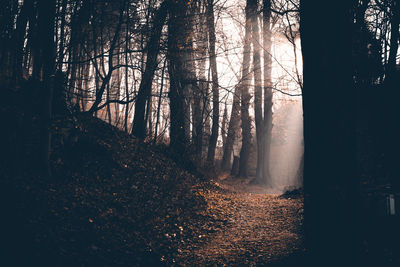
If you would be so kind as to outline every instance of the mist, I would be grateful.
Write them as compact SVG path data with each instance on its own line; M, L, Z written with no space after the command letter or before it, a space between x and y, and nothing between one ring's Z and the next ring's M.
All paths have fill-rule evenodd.
M301 100L296 100L294 101L286 101L275 110L273 117L273 121L272 140L270 158L270 171L272 178L272 185L274 190L283 191L296 189L302 187L302 169L300 165L301 163L304 151L303 132L303 116Z

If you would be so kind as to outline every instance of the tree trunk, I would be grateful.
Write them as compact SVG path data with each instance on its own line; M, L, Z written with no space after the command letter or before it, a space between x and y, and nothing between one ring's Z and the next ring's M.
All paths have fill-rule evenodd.
M240 153L239 170L239 177L247 177L248 173L248 162L250 154L251 146L251 120L249 114L249 109L250 101L251 97L249 93L250 82L251 80L250 65L251 43L251 16L250 18L251 5L250 0L248 0L246 6L246 10L245 37L244 41L242 75L242 80L240 84L241 96L241 111L242 133L242 145Z
M400 1L398 0L394 0L392 1L391 12L391 33L390 44L389 57L387 67L386 79L390 81L396 73L396 62L399 43L399 34L400 12Z
M221 132L222 140L223 147L224 147L226 143L227 129L227 123L228 117L227 119L228 113L227 108L227 104L225 101L225 104L223 116L221 128Z
M263 139L263 123L262 100L262 91L261 58L261 44L260 40L257 9L258 5L258 0L248 0L249 4L251 4L249 8L251 22L252 32L253 59L253 66L254 88L254 109L255 119L256 133L257 155L256 180L260 183L265 183L262 171L263 160L264 156L262 147Z
M160 120L160 111L161 107L163 90L164 84L164 76L166 65L166 61L165 59L164 64L161 73L161 82L159 96L157 110L156 121L155 128L154 139L153 143L156 144L158 135L158 127Z
M204 106L203 99L206 94L207 88L206 66L206 62L208 43L207 36L206 17L203 13L206 5L203 3L206 1L200 1L198 9L197 23L196 24L197 28L195 33L196 41L196 51L195 49L196 56L197 68L199 71L199 80L198 87L195 87L193 93L193 124L192 139L194 144L195 150L195 154L196 162L200 165L202 160L203 140L204 127L203 123L204 117Z
M42 175L49 177L51 176L50 160L51 146L51 131L50 131L52 112L52 103L55 67L55 55L54 32L54 23L56 7L56 1L54 0L46 3L42 1L38 3L38 48L39 53L36 57L41 57L41 64L35 67L41 68L35 72L37 73L41 73L41 79L43 82L44 90L43 107L41 116L40 135L40 162Z
M190 3L180 0L170 4L169 13L170 18L168 24L168 68L170 80L170 90L169 94L170 100L170 148L178 155L183 156L187 153L186 149L188 144L187 136L185 132L185 88L188 82L188 81L184 79L185 67L185 50L189 49L186 39L190 38L189 26L186 20Z
M130 42L129 33L129 5L130 7L129 1L127 1L126 14L126 22L125 43L125 63L126 67L125 68L125 94L126 102L125 106L124 123L124 129L127 134L128 132L128 126L129 106L129 81L128 52Z
M153 26L149 40L147 44L147 60L145 68L139 88L137 99L135 105L135 111L132 129L132 134L139 138L143 139L146 135L145 114L146 101L148 100L151 93L152 83L154 75L155 70L158 64L157 60L160 48L160 42L162 30L168 11L169 1L165 0L161 5L156 12L154 17Z
M263 158L262 173L263 181L267 183L267 185L272 186L272 183L270 171L270 154L272 127L273 127L272 120L272 108L273 104L272 81L271 73L272 69L272 60L271 47L272 43L271 16L271 0L263 0L263 34L264 56L264 113L262 147Z
M34 7L34 0L25 0L17 19L16 28L14 32L13 41L14 49L13 76L13 82L18 85L20 84L22 78L22 74L23 69L22 65L24 52L24 46L26 30L27 25L28 21L29 15Z
M214 15L214 0L208 0L207 5L207 19L208 33L209 43L210 61L210 65L212 80L213 111L212 120L212 125L211 134L209 142L207 158L207 162L210 167L214 165L215 152L219 131L219 92L218 75L216 59L216 53L215 46L216 38L215 34Z
M398 121L398 109L397 111L398 102L400 78L399 79L400 69L398 69L397 60L398 55L399 37L400 9L400 0L393 0L391 8L391 31L390 46L385 83L386 94L391 96L387 99L385 99L382 116L386 122L381 125L392 125L394 121ZM400 180L399 176L400 174L398 166L398 154L400 147L399 134L399 130L392 129L388 129L384 131L385 157L385 163L386 175L389 179L394 192L400 192Z
M305 152L304 157L305 223L306 244L310 254L311 266L363 266L360 262L359 224L358 187L356 152L356 124L355 117L356 91L353 84L353 75L351 65L346 63L352 56L352 2L344 0L338 1L326 8L321 6L325 12L315 12L315 2L303 0L301 4L301 35L304 69L303 99ZM318 42L314 39L318 33Z
M233 95L233 101L229 123L227 132L226 141L224 145L224 150L221 167L222 171L226 171L230 170L231 163L232 159L233 146L237 135L237 130L238 130L240 118L239 119L240 113L240 85L236 86Z
M113 62L114 55L114 51L116 47L123 21L123 12L125 7L121 6L119 17L119 20L116 29L115 29L113 38L110 43L108 62L108 71L105 77L101 77L102 83L96 91L95 100L91 107L87 113L92 113L97 111L99 105L102 101L104 92L107 88L108 83L109 84L112 77L112 74L115 68ZM100 74L97 70L96 73Z

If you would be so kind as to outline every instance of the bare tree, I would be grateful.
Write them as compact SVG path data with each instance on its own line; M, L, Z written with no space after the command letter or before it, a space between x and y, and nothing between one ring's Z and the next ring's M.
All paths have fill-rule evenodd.
M166 17L168 13L168 9L169 1L167 0L160 5L154 17L153 26L149 40L147 44L147 60L145 70L142 77L135 106L135 112L132 130L132 134L140 138L144 138L146 133L145 116L145 110L146 102L149 98L151 94L151 90L154 73L156 69L158 64L158 60L157 60L160 48L160 42L162 30Z
M250 64L251 46L251 16L252 0L248 0L246 6L245 11L246 15L245 30L244 46L243 50L242 75L242 80L240 84L241 98L241 111L242 133L242 145L240 153L239 172L239 177L247 177L248 173L248 162L251 150L251 120L249 114L249 108L251 96L249 92L250 83L251 79Z
M214 165L215 150L219 133L219 92L218 73L216 59L215 43L216 41L214 21L214 9L213 0L208 0L207 7L207 19L208 33L209 45L210 61L210 65L212 80L212 93L213 105L212 126L210 139L208 148L207 161L210 166Z

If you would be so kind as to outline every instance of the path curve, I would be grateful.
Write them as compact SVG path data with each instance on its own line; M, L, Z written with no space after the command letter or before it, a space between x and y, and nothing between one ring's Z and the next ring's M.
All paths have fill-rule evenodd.
M301 198L293 199L283 198L263 188L247 184L247 181L240 181L232 179L227 179L223 181L214 182L216 188L199 191L207 201L209 211L216 220L227 221L223 228L213 233L212 229L203 243L189 247L181 252L182 265L209 266L260 266L277 264L303 252L302 243L301 225L303 220L303 202Z

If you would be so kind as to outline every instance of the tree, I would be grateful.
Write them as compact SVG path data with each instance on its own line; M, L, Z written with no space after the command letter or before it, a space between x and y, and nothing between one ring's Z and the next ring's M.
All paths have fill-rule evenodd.
M306 244L311 254L311 258L314 264L328 266L359 266L360 254L358 214L359 208L357 204L358 190L358 181L356 167L356 137L355 104L357 100L353 80L353 75L351 65L346 63L352 55L352 1L338 1L325 7L323 12L315 12L314 3L303 0L300 7L301 33L304 73L303 99L305 152L304 157L305 222ZM318 42L314 41L318 35Z
M147 60L145 70L142 77L141 81L135 106L135 112L132 130L132 134L138 137L144 139L146 131L145 118L145 106L150 96L151 92L152 83L155 71L158 64L157 58L159 53L160 47L160 43L161 35L165 20L168 13L168 9L169 1L165 0L160 6L157 10L154 17L153 26L147 46Z
M240 86L235 86L233 97L233 102L228 127L226 141L224 144L224 149L222 161L221 166L222 171L228 171L231 166L233 147L237 133L236 133L238 129L239 125L240 117Z
M202 163L203 142L205 109L206 105L203 100L207 98L207 93L208 83L206 75L207 68L206 66L208 45L207 30L207 19L205 15L207 6L206 1L196 1L197 6L195 11L197 22L195 25L195 43L196 47L195 52L195 58L197 65L199 82L198 83L198 87L193 87L193 107L192 111L193 123L192 138L195 149L196 162Z
M248 171L248 162L250 154L251 146L251 120L249 114L249 108L251 96L249 92L250 83L251 79L250 64L251 46L251 16L252 0L248 0L246 6L245 11L246 15L245 30L244 46L243 51L242 74L242 79L240 84L241 98L241 111L242 133L242 145L240 153L239 170L239 177L247 177Z
M50 162L51 144L51 134L50 129L52 113L52 105L55 68L55 54L54 33L55 35L54 23L56 8L56 0L45 3L42 1L37 3L38 5L38 12L37 35L35 47L35 58L34 73L38 74L35 78L43 83L43 101L41 117L40 138L40 162L42 175L49 177L51 176Z
M185 132L185 115L186 99L185 88L187 85L188 81L184 79L183 73L185 73L185 50L190 49L192 46L185 41L188 40L190 33L190 26L187 22L187 14L188 16L190 2L180 0L170 4L168 27L168 51L167 55L168 61L168 71L170 79L170 89L169 93L170 103L170 146L177 154L181 155L185 154L189 141Z
M264 182L265 182L271 186L270 161L270 156L271 136L273 124L272 123L272 104L273 106L272 97L273 97L272 90L272 79L271 75L272 69L272 53L271 49L272 43L271 8L271 0L263 0L263 34L264 56L264 89L263 87L264 95L264 107L263 130L262 147L263 161L262 168L263 178Z
M209 142L208 150L207 161L210 166L214 165L215 150L219 133L219 94L218 73L216 59L216 53L215 46L216 41L214 21L214 9L213 0L208 0L207 7L207 21L208 33L209 45L210 61L210 65L212 80L212 92L213 104L212 125L211 134Z
M399 91L398 89L400 80L399 77L399 66L397 62L398 54L399 39L400 35L399 31L400 15L400 1L396 0L392 0L390 8L390 23L391 27L389 56L386 68L385 87L386 93L390 95L389 99L385 102L383 107L385 118L383 126L389 127L393 122L398 120L397 101L399 95ZM395 192L400 192L400 183L398 165L398 152L400 148L400 142L398 139L398 133L399 135L398 127L394 127L393 129L388 129L384 132L385 158L386 169L387 175Z
M250 12L252 32L253 59L253 66L254 88L254 109L255 119L256 133L257 157L256 180L260 183L264 183L263 170L264 157L263 144L263 126L262 97L262 78L261 70L262 72L261 63L261 46L259 28L258 22L259 16L257 12L258 4L258 0L252 1L254 0L248 2L251 3Z

